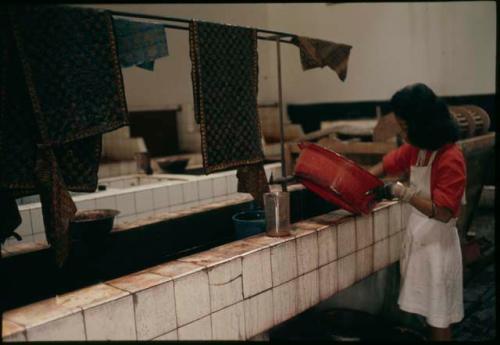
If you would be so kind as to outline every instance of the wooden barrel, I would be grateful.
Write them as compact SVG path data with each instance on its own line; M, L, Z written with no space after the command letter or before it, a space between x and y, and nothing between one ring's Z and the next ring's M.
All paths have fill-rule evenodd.
M462 139L467 138L473 136L474 132L475 126L473 121L469 115L469 113L464 110L462 106L449 106L449 110L451 114L454 118L458 125L460 132L460 138Z
M461 139L468 138L484 134L488 132L491 122L489 116L486 111L479 107L474 105L464 105L460 106L449 106L450 113L454 118L459 126Z
M474 136L485 134L489 131L490 123L490 118L487 112L483 109L477 106L473 105L464 105L463 107L469 114L473 118L475 125L475 131Z

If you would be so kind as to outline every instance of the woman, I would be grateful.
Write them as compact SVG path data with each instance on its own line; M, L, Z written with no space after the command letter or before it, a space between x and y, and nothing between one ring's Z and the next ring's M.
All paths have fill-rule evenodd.
M375 192L378 199L396 197L412 206L403 241L400 261L401 285L398 303L402 310L424 316L429 327L432 340L451 340L450 324L461 321L463 317L463 291L461 250L456 224L466 183L465 161L460 148L456 143L459 135L458 128L450 114L446 105L430 88L423 84L414 84L400 90L391 98L391 104L402 133L402 138L406 143L384 156L383 161L369 169L375 176L388 175L399 175L406 172L410 172L410 184L406 186L399 182L387 184Z

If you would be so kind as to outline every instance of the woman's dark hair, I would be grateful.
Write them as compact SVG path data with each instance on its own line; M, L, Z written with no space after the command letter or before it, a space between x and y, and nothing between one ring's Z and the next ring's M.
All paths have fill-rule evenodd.
M407 124L408 130L408 138L411 144L425 150L436 150L448 143L455 143L459 138L459 129L457 124L451 115L445 102L440 98L427 86L421 83L411 85L407 86L395 93L390 100L390 104L396 116L401 119Z

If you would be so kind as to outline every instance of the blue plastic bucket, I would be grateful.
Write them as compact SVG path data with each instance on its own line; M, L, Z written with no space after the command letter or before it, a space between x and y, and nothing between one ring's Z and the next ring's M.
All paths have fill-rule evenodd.
M265 212L262 210L252 210L236 213L232 218L233 222L235 226L236 238L239 239L245 238L265 231Z

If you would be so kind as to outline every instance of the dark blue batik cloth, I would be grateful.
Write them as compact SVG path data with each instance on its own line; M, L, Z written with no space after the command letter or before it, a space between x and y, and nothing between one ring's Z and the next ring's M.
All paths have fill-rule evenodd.
M151 71L154 69L154 60L168 55L168 50L164 26L162 25L119 19L114 19L114 24L117 42L120 63L122 67L128 67L136 65Z

